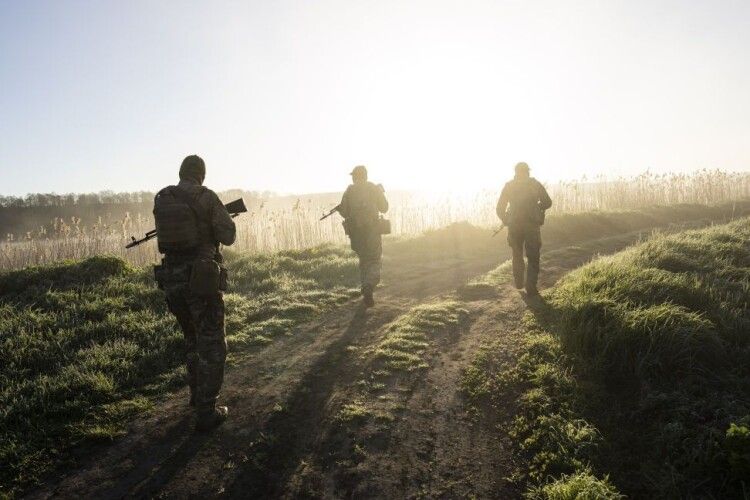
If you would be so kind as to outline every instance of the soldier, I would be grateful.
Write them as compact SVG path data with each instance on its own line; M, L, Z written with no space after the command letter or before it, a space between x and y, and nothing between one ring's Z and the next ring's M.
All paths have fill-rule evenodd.
M225 309L222 292L226 287L226 270L221 266L222 260L219 244L230 245L235 241L235 224L216 194L202 185L205 177L205 163L199 156L193 155L184 158L180 168L178 185L165 187L155 196L154 211L159 251L164 254L161 266L157 266L155 273L160 287L165 291L168 308L176 318L184 335L186 350L187 380L190 388L190 405L194 406L197 414L196 430L205 431L217 426L227 418L228 407L216 405L223 380L227 350L224 320Z
M516 288L520 289L525 287L529 296L538 296L537 284L539 268L541 241L541 234L540 227L544 222L545 211L551 207L552 202L544 186L535 179L530 177L529 166L522 161L515 166L515 177L504 186L496 208L497 215L508 228L508 242L512 250L512 261L514 280ZM525 265L523 255L525 249L528 262L528 271Z
M368 181L367 169L363 166L356 166L351 173L353 182L344 193L338 209L341 216L345 219L344 224L345 230L351 241L351 248L358 254L360 271L363 302L366 307L374 306L373 291L380 281L382 248L382 234L387 234L389 230L384 230L379 214L387 212L388 204L382 185L376 185Z

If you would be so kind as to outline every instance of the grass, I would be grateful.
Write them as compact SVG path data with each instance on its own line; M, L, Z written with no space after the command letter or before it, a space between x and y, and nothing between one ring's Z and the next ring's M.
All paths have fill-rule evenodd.
M167 313L162 293L155 286L149 269L134 268L116 257L96 257L84 260L0 273L0 464L0 493L14 494L35 483L56 465L71 464L88 444L111 440L124 433L125 425L137 415L149 410L160 396L184 385L182 336L173 318ZM358 277L355 257L341 248L331 246L259 256L230 255L227 264L232 274L232 293L227 294L227 331L231 359L236 360L256 346L271 342L275 336L289 334L294 326L353 298Z
M618 496L620 491L634 497L655 498L705 497L735 498L747 495L750 472L750 308L750 219L743 219L726 225L656 237L616 255L599 259L565 276L528 314L516 365L504 359L499 347L488 347L464 374L464 391L476 414L493 422L505 423L523 461L514 478L526 486L526 495L532 498L576 498L576 491L608 491L604 498ZM514 400L514 410L503 413L501 403Z
M448 300L441 302L427 304L414 307L407 313L388 325L383 338L376 346L374 352L375 363L373 372L377 378L386 378L397 372L412 372L428 368L427 360L423 358L430 342L430 338L449 329L459 326L469 312L457 302Z
M601 259L567 276L548 297L564 349L572 355L573 363L582 379L596 384L587 392L587 410L610 444L601 459L623 491L636 495L659 496L737 496L746 491L750 468L742 466L742 449L747 450L746 418L750 413L750 263L750 220L745 219L726 225L657 238L612 257Z
M270 343L274 337L288 332L292 327L353 298L358 293L353 288L359 281L357 261L351 252L341 247L330 245L301 250L291 250L270 254L255 255L228 253L227 265L230 277L230 288L234 293L226 294L227 312L227 338L231 350L241 349L245 346Z
M537 328L529 317L516 359L507 358L504 351L508 348L499 342L485 347L466 370L461 384L470 410L476 417L499 427L508 434L520 460L509 480L526 488L526 496L533 498L579 498L562 494L588 484L595 489L602 485L609 487L607 476L599 477L591 470L592 459L601 442L600 432L581 416L578 382L570 371L565 353L557 340L550 334ZM618 498L613 488L613 495L605 498ZM570 478L576 478L574 486Z
M400 398L394 394L406 392L417 380L420 372L428 368L428 351L431 344L448 334L455 333L468 318L468 312L460 303L453 300L445 300L416 306L384 327L384 332L379 342L364 351L361 355L365 365L363 377L356 385L359 390L357 395L352 397L352 401L342 405L337 418L342 423L358 427L374 419L386 425L394 419L393 413L401 407Z

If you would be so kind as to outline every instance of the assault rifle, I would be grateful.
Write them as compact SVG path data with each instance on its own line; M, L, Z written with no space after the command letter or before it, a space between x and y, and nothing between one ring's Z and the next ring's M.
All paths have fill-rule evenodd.
M340 204L336 206L327 213L322 216L319 220L321 221L329 217L335 213L340 210L341 205Z
M225 207L230 214L230 218L234 218L248 211L242 198L226 203ZM133 236L131 236L131 240L126 246L127 249L137 246L156 237L156 228L147 232L143 238L137 239Z
M494 231L491 237L495 237L497 235L505 228L505 224L503 223L498 229Z

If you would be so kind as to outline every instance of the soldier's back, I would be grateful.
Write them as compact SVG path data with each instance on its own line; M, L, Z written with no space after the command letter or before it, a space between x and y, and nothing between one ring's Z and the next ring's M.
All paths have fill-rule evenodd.
M507 183L504 190L507 194L509 205L510 223L519 223L536 222L539 217L539 207L538 207L541 185L535 178L517 178L512 180Z
M165 254L169 261L190 261L201 258L210 259L217 258L217 247L214 240L214 232L211 218L214 201L219 199L214 192L198 183L182 180L175 186L167 186L156 195L154 213L157 224L158 237L160 244L160 251ZM182 238L182 243L167 244L162 248L163 234L187 235L195 233L195 241L190 241L194 238Z

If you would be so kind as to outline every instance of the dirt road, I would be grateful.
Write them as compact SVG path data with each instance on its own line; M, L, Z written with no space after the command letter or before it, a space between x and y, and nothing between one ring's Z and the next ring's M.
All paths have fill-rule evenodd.
M513 460L503 434L468 418L460 392L461 375L484 342L505 339L509 358L513 358L519 321L526 309L523 294L505 285L482 296L463 299L455 291L471 277L481 275L509 257L503 241L473 245L457 241L447 253L387 259L383 285L375 308L365 310L353 302L308 324L245 359L227 374L222 400L231 407L231 417L223 426L206 436L192 433L192 417L184 390L165 401L152 415L133 424L126 437L80 461L78 468L48 482L45 487L28 495L32 498L171 498L228 496L242 498L283 497L513 497L519 494L504 480ZM370 368L366 351L383 337L387 325L416 305L448 299L460 302L467 315L459 327L432 338L424 356L428 367L399 381L391 392L375 397L373 405L386 404L395 409L390 418L353 426L342 426L339 416L344 406L365 396L359 384ZM561 275L599 253L615 252L643 236L637 232L568 247L548 248L545 254L543 286L550 286Z

